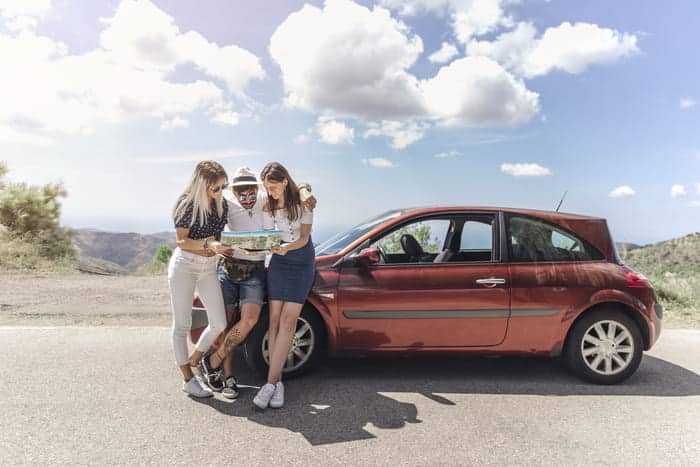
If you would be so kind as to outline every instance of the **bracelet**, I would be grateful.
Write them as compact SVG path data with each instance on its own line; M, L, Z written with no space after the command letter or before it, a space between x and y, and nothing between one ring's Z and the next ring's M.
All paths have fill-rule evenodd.
M208 240L209 239L205 238L202 245L204 250L207 250L208 248Z

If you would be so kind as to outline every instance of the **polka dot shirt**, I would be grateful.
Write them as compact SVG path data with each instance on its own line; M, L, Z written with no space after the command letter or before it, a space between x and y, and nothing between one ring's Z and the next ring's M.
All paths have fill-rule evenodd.
M191 203L188 205L180 219L175 222L175 228L189 228L189 232L188 237L194 240L203 239L211 236L215 237L217 241L221 239L221 234L227 222L228 208L228 203L223 202L222 216L220 218L217 213L215 200L212 200L210 207L210 212L207 217L207 221L205 225L200 225L201 221L197 218L190 228L193 212L193 204Z

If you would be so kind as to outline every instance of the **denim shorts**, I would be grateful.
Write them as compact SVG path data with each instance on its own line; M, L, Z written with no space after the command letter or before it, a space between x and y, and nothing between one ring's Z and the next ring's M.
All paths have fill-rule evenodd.
M243 281L231 281L225 274L220 261L217 267L217 273L222 290L224 301L226 308L235 307L239 301L241 305L247 303L253 303L258 305L262 305L264 301L266 278L266 273L264 268L255 271L251 277Z

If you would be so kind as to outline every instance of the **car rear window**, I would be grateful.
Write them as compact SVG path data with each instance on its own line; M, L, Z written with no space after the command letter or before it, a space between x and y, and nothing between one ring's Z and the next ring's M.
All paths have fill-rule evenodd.
M602 254L588 243L571 232L538 219L522 216L511 215L507 217L509 254L511 262L563 262L596 261L604 259Z

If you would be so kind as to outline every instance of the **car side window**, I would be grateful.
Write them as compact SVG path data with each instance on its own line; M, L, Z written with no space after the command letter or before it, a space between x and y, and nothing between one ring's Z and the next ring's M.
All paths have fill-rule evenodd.
M382 262L387 264L410 263L431 263L442 249L445 239L450 227L450 221L446 219L430 219L404 225L373 242L371 246L378 248L383 257Z
M460 251L466 252L471 251L491 251L493 248L493 221L488 222L472 220L466 220L463 225L460 246Z
M600 260L604 257L594 248L573 234L548 223L530 218L518 216L509 216L508 224L508 239L511 262L563 262Z

